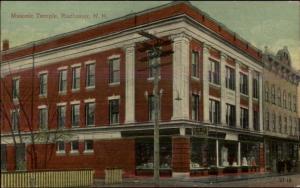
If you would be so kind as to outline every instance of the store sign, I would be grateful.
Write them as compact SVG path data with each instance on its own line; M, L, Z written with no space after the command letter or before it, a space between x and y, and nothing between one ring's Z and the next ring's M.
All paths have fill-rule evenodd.
M193 135L198 136L208 136L208 128L206 127L195 127L197 128L193 128Z
M238 135L236 134L226 133L226 135L225 140L229 140L238 141Z

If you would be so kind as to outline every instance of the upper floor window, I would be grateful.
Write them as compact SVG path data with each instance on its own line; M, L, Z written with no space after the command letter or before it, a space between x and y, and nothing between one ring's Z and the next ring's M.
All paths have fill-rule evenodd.
M94 143L93 145L93 140L85 140L84 145L85 143L85 149L83 150L88 151L93 151L93 147Z
M234 128L235 124L235 120L236 114L235 107L234 105L226 104L226 122L228 126L233 126Z
M286 108L287 108L286 96L286 92L284 90L283 93L283 107Z
M71 109L71 114L72 118L71 116L71 121L72 127L79 127L80 117L80 104L72 104Z
M281 99L282 101L281 96L281 90L279 87L277 90L277 98L278 96L277 101L277 103L280 107L281 105Z
M291 93L289 93L288 96L288 109L292 111L292 102Z
M86 103L85 106L86 125L89 126L95 125L95 103L93 102L89 102L91 103Z
M249 121L248 109L242 108L241 107L240 116L240 124L242 128L247 129L249 128L249 123L248 119Z
M287 119L287 117L284 117L284 131L287 135L288 130L287 127L287 122L288 124Z
M289 130L290 134L291 136L292 134L292 129L293 125L292 121L292 117L290 117L289 119L289 123L290 127L289 125L290 131Z
M119 83L120 81L120 58L114 58L109 60L109 83Z
M199 119L199 95L195 94L193 94L192 97L192 120L194 120L198 121Z
M235 73L234 69L230 68L231 67L226 67L226 88L230 88L229 89L235 90Z
M72 70L72 89L75 90L79 89L80 87L80 72L81 68L79 67L74 67Z
M57 110L57 114L58 128L63 128L65 127L66 119L66 106L58 106Z
M220 66L218 62L211 60L210 59L209 76L209 81L212 83L216 84L220 84L220 69L219 65Z
M119 99L111 99L113 100L109 100L109 111L110 117L109 115L110 123L111 124L115 124L119 123Z
M265 119L266 130L270 130L270 114L267 110L266 112Z
M276 131L276 115L274 111L273 114L273 122L272 120L273 127L273 131L277 132Z
M267 81L265 84L265 101L268 102L269 100L269 85Z
M281 115L279 115L278 120L279 132L282 133L282 119Z
M14 99L18 99L19 97L19 78L14 78L12 82L12 98Z
M157 69L157 74L160 75L160 68L157 64L156 66L156 61L159 61L159 58L157 57L155 57L155 52L153 50L149 50L147 53L148 57L148 66L149 74L149 78L151 78L155 77L155 69Z
M275 86L276 85L272 84L271 91L271 100L272 104L276 104L275 90Z
M47 74L45 73L41 74L39 76L40 85L39 86L40 95L44 96L47 95Z
M253 76L253 98L258 98L259 96L259 73L255 72Z
M90 63L92 64L87 64L86 67L86 87L94 87L95 85L95 63Z
M67 70L60 70L59 73L59 92L66 92L67 88Z
M210 122L213 123L217 124L220 123L220 102L215 100L210 99L209 102L209 114Z
M148 110L149 114L148 116L150 121L154 121L155 117L155 106L154 95L149 95L148 98Z
M253 110L253 124L254 130L259 130L260 125L259 120L259 111L255 110Z
M296 96L293 96L293 106L294 112L297 112L297 100Z
M72 141L71 144L71 152L73 153L77 153L79 149L79 144L78 140L74 140L76 141Z
M15 109L11 111L11 127L12 131L18 131L19 129L19 109Z
M192 75L193 77L197 77L198 79L199 75L199 53L196 51L192 51L192 68L191 66Z
M57 141L57 152L60 153L64 153L65 151L65 145L64 141Z
M40 129L47 129L48 125L48 110L45 106L45 108L40 108L39 111L39 125Z
M240 73L240 92L246 95L248 95L248 76L242 73Z

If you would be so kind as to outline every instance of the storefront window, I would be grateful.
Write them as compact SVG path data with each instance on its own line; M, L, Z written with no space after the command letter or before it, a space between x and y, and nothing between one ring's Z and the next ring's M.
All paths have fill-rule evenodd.
M223 167L230 166L237 166L238 150L238 142L232 141L220 141L219 139L219 165Z
M153 169L154 165L153 160L154 162L153 151L153 139L151 138L146 138L142 139L137 139L136 142L136 168L139 169ZM161 138L160 141L160 168L163 169L168 169L171 167L172 151L171 139L169 138Z
M259 143L243 143L242 141L241 146L241 165L244 166L259 166Z
M196 169L207 168L211 166L216 166L216 142L215 140L200 138L192 138L191 141L191 151L190 168L192 169Z

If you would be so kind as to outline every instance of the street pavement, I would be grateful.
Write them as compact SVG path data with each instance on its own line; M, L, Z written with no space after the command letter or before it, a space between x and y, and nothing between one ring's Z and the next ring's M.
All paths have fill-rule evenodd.
M219 177L215 176L202 177L180 178L161 178L159 186L162 187L300 187L300 174L289 174L284 175L268 173L264 174L228 175ZM94 187L156 187L153 183L153 179L149 177L138 177L136 178L131 178L123 179L123 184L105 185L103 179L96 179L95 182Z

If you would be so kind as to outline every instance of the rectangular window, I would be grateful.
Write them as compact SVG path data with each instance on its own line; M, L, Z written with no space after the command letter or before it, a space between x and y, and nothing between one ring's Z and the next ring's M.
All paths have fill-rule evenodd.
M85 140L85 151L93 151L93 140Z
M79 146L79 142L77 141L72 141L71 144L71 152L78 152Z
M248 122L249 118L248 113L248 109L242 108L239 109L241 110L240 114L241 112L240 117L240 123L242 128L247 129L249 128L249 122L248 124L249 120Z
M292 100L290 92L288 95L288 109L292 111Z
M119 83L120 81L120 59L118 58L113 58L115 59L110 59L109 62L109 83Z
M243 94L248 95L248 76L244 74L240 73L240 92Z
M39 86L40 95L44 95L43 96L47 95L47 74L45 73L43 74L41 74L39 75L40 87Z
M58 128L63 128L65 127L66 115L66 106L58 106L57 112L58 116Z
M227 67L226 68L226 88L228 88L232 90L235 90L235 73L234 69Z
M57 152L60 153L65 153L65 145L64 141L58 141L57 144Z
M90 64L86 65L86 87L91 87L95 86L95 63Z
M46 108L43 108L39 109L39 125L40 129L47 129L48 125L48 109Z
M281 91L279 87L277 90L277 103L280 107L281 105L281 99L282 101L281 96Z
M287 135L288 130L287 125L288 121L287 123L287 117L284 117L284 127L285 131L284 131Z
M278 120L279 132L282 133L282 120L281 115L279 115Z
M253 76L253 98L258 98L259 96L259 75L256 71Z
M59 92L66 92L67 88L67 70L61 70L59 73Z
M273 126L273 131L276 132L276 115L277 114L273 113L273 122L272 120Z
M15 78L14 80L13 78L12 91L12 98L14 99L18 99L19 97L19 78Z
M209 114L210 122L212 123L219 124L220 122L220 102L215 100L210 99L209 102L210 102L209 107Z
M296 96L293 96L293 104L294 112L297 112L297 100Z
M112 99L114 100L109 100L109 109L110 117L109 115L110 120L110 124L115 124L119 123L119 99Z
M270 114L267 110L265 117L265 122L266 120L265 126L266 124L266 130L270 130Z
M236 117L235 112L235 107L234 105L226 104L227 105L226 108L226 122L228 126L234 127L235 125L235 115Z
M254 130L259 130L260 123L259 122L259 112L255 110L253 110L253 124Z
M265 101L268 102L269 102L269 85L267 81L265 84Z
M192 68L191 66L192 75L193 77L197 77L198 79L199 75L199 53L195 51L192 51Z
M214 61L210 60L209 75L209 80L211 83L218 84L219 86L220 82L220 72L219 63Z
M287 108L286 96L286 92L284 90L283 93L283 107L286 108Z
M72 122L72 127L79 127L80 117L80 105L78 104L73 104L71 110L72 120L71 118Z
M194 120L198 121L199 119L199 95L193 94L192 97L192 120Z
M91 126L95 125L95 104L94 102L92 103L86 103L85 106L86 124L87 126Z
M148 116L150 121L154 121L155 119L155 106L154 95L149 95L148 98L148 106L149 116Z
M19 109L14 109L16 110L12 110L11 115L11 121L12 131L18 131L19 129Z
M271 88L271 96L272 104L276 104L276 100L275 89L275 85L273 84Z
M80 88L80 72L81 68L79 67L74 67L72 70L72 89L75 90Z

